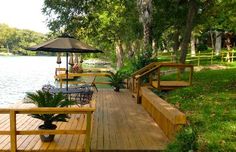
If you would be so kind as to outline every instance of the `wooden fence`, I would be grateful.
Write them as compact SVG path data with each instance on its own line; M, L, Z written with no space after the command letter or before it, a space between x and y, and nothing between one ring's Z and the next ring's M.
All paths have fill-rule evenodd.
M222 51L221 54L221 62L225 62L223 61L230 62L234 62L234 58L236 58L235 53L236 55L236 51L234 50L230 51Z

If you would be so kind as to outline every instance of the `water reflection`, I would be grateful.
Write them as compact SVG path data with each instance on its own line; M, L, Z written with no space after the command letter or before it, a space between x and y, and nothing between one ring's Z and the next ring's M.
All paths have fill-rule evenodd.
M55 68L60 66L56 62L56 57L30 57L14 56L8 57L0 56L0 107L6 107L10 105L23 100L27 92L32 92L39 89L45 84L51 84L59 87L59 84L55 82L54 77L55 72ZM110 65L104 64L106 62L100 62L103 64L92 64L92 67L110 67ZM62 57L61 67L65 67L66 60L65 57ZM84 64L83 67L87 67L90 65Z
M25 93L28 92L37 90L41 88L43 84L48 84L46 83L54 84L54 80L53 76L54 76L55 69L58 65L56 63L56 58L54 57L0 57L0 105L1 107L9 105L22 100L25 96Z

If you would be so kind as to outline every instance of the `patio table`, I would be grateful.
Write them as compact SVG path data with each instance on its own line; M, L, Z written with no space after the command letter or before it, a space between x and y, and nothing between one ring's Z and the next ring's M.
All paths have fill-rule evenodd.
M77 103L77 104L82 105L88 104L91 100L92 99L93 91L91 90L91 86L87 85L81 85L81 86L73 88L51 88L49 91L49 92L55 94L53 93L57 93L62 92L62 93L67 95L70 96L70 99L74 98Z

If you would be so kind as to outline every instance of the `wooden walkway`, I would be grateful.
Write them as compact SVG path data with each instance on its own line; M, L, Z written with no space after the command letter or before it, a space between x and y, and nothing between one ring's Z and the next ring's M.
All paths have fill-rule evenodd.
M99 92L94 94L94 97L97 102L92 132L91 150L95 151L156 151L163 150L168 142L167 138L156 123L154 121L148 114L141 105L136 104L135 99L131 97L131 93L127 90L122 90L118 93L111 90L99 90ZM17 136L19 150L38 151L42 150L53 151L67 150L68 151L81 151L85 136L86 135L56 135L54 141L50 143L43 143L39 140L39 135L22 136ZM83 115L72 115L70 121L66 123L62 122L57 123L60 129L80 129L85 127L86 117ZM36 129L41 122L26 115L17 115L17 128L20 130L31 130ZM9 149L10 145L10 136L0 135L0 152ZM9 130L9 115L0 115L0 130Z
M94 125L92 133L92 140L91 147L92 151L109 151L116 150L120 151L124 150L126 151L133 150L137 151L139 150L143 151L147 150L150 151L163 150L165 146L168 141L167 138L156 123L154 121L148 114L140 104L136 104L136 102L129 91L125 90L122 90L118 93L111 90L103 90L96 94L96 98L97 102L95 115L94 120Z

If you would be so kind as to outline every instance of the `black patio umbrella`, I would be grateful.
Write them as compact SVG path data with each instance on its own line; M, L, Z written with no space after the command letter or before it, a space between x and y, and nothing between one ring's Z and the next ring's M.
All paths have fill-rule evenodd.
M27 50L36 51L54 52L65 52L66 54L66 88L68 91L68 53L103 53L103 51L96 49L72 37L65 36L67 37L59 37L55 39L51 40L48 41L41 44L37 45L27 48Z

